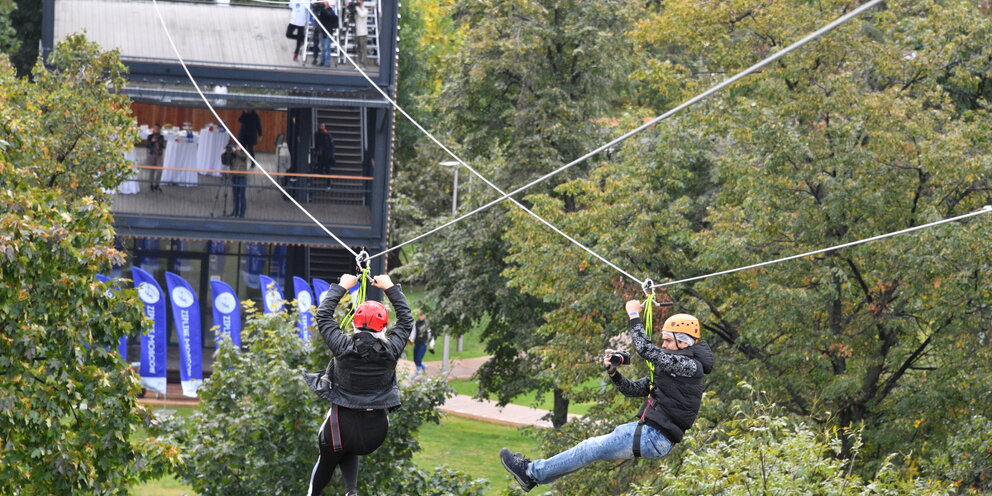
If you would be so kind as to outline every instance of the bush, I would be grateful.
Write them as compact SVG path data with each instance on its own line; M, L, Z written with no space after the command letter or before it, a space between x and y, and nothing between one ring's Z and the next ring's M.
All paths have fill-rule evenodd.
M300 372L330 358L318 335L313 343L302 342L296 335L295 317L289 314L257 314L249 303L243 338L246 350L239 352L226 340L218 349L212 376L205 381L200 391L200 409L189 417L165 419L156 428L156 433L176 441L190 461L176 474L200 494L249 496L256 495L305 494L318 453L316 436L328 404L313 395L300 379ZM443 468L434 473L418 470L411 459L418 448L416 429L425 421L439 422L436 408L453 392L443 380L418 380L401 387L403 406L390 414L390 432L385 443L374 454L362 458L359 487L362 494L481 495L482 483ZM338 477L326 491L344 490Z
M924 472L934 477L952 482L958 489L961 494L992 494L992 420L985 417L976 415L969 422L959 426L946 440L944 444L933 450L936 454L924 459L923 466Z

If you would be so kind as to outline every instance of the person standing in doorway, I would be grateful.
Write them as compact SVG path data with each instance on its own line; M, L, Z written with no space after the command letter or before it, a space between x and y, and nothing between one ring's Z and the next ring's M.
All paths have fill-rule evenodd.
M150 191L156 191L161 192L160 183L162 172L164 149L166 145L166 141L161 132L161 125L157 123L153 125L151 132L148 136L146 141L147 145L148 165L158 167L150 171Z
M260 117L253 108L243 112L238 119L240 126L238 136L238 140L242 145L247 153L255 158L254 147L262 136L262 127Z
M297 61L299 57L300 51L304 40L306 27L309 14L306 4L301 1L294 1L289 4L289 8L291 9L290 20L285 34L288 39L296 40L295 48L293 54L293 61Z

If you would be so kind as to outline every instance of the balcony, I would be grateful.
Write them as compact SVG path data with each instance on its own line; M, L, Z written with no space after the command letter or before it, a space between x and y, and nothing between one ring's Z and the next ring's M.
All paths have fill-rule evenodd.
M335 246L336 242L309 218L256 168L243 173L182 168L166 168L162 171L161 192L151 191L152 173L160 168L136 164L134 179L125 183L112 194L112 205L119 234L134 237L172 237L188 239L275 242L284 243ZM276 153L256 153L259 163L268 172L305 208L322 224L350 244L359 245L372 234L372 213L369 203L373 178L355 175L329 175L288 173L280 169ZM235 203L232 178L236 176L246 177L246 210L243 218L229 216ZM144 150L139 149L137 163L144 163Z

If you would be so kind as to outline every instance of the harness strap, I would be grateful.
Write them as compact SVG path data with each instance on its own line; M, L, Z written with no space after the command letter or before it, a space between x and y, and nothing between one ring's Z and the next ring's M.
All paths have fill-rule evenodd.
M640 458L641 456L640 442L641 440L642 429L645 423L642 419L637 425L634 432L633 441L633 453L634 459Z
M643 323L645 328L645 332L649 342L653 342L653 308L655 304L655 294L653 290L647 295L647 297L642 307L644 315L643 318ZM654 375L655 367L653 362L647 360L647 366L649 370L649 381L648 385L649 391L653 389L655 379Z
M332 409L330 418L331 426L332 449L335 453L343 450L342 441L340 430L339 413L337 404L332 404Z

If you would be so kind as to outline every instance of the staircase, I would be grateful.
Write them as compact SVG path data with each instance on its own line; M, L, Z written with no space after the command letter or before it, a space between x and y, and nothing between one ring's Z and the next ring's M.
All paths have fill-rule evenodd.
M320 278L330 283L336 283L342 274L351 273L355 273L355 257L345 249L341 248L325 248L309 247L308 265L309 275L311 279L316 278Z
M335 166L330 170L330 175L363 176L362 156L363 142L363 116L361 110L357 108L339 107L319 109L315 112L315 129L319 123L324 123L335 142ZM365 205L366 191L371 185L371 181L332 178L334 179L315 179L313 184L317 188L330 188L330 190L318 189L311 192L310 203Z

